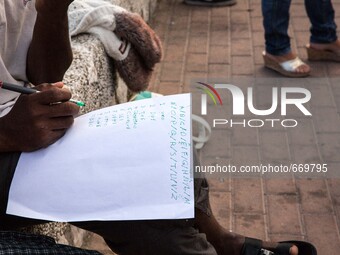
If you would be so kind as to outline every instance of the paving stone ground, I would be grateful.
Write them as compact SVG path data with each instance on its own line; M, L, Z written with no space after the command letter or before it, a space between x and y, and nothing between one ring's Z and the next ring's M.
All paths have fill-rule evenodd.
M310 78L297 80L283 79L277 74L263 67L262 52L264 48L264 42L260 0L238 0L238 5L231 7L210 8L186 6L179 0L160 0L155 16L151 24L162 39L164 48L164 59L155 70L150 90L167 95L188 92L197 92L195 81L207 82L211 84L225 82L232 80L240 85L243 91L252 83L254 90L254 101L259 108L269 109L271 105L272 87L277 83L279 87L302 87L311 91L312 98L306 106L313 116L305 116L297 109L287 108L287 117L298 120L298 126L294 128L285 128L281 126L256 128L221 127L213 129L211 139L200 152L202 165L245 165L278 164L288 165L292 163L305 164L328 164L328 178L316 173L313 178L305 178L292 177L280 178L247 177L221 176L211 179L211 199L214 212L221 223L227 229L242 234L269 240L301 239L313 242L318 249L320 255L338 255L340 251L340 172L340 119L339 115L340 103L340 64L335 63L317 62L309 63L313 70ZM305 46L309 39L309 23L302 0L294 0L291 7L291 19L289 31L293 49L304 61L307 57ZM224 95L223 100L227 108L208 106L208 110L214 112L205 116L208 120L216 115L230 119L232 104L230 96ZM336 13L336 22L340 25L340 1L333 0ZM255 117L248 112L245 117L247 121ZM275 118L282 118L281 114L275 114Z

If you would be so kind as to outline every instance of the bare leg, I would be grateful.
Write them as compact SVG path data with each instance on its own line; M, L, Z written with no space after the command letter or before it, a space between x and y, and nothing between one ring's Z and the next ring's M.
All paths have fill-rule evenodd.
M196 212L195 222L196 226L200 232L205 233L208 241L213 245L219 255L241 255L242 248L246 237L228 231L221 226L213 215L209 216L196 208ZM278 243L273 242L267 242L263 241L263 248L270 250L274 250ZM296 246L293 246L290 251L290 255L298 255L298 250Z

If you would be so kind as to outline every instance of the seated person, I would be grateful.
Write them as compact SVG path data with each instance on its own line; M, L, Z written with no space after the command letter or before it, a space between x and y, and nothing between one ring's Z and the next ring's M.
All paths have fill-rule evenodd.
M0 88L0 230L13 230L23 227L43 223L42 221L7 215L6 209L10 184L21 152L30 152L49 146L62 137L71 125L79 111L79 106L68 101L71 97L70 91L64 88L61 81L72 60L72 53L70 45L68 30L67 9L72 0L27 0L23 1L1 0L0 21L4 25L0 26L0 80L18 84L23 86L27 82L37 84L36 88L42 92L28 95L21 95ZM222 228L211 213L208 196L208 187L206 179L195 179L195 219L185 220L126 221L84 222L72 222L76 226L96 233L102 236L112 250L120 254L203 254L207 255L220 254L232 255L269 254L261 249L271 250L277 255L317 255L312 245L303 242L285 243L271 243L249 238L231 233Z

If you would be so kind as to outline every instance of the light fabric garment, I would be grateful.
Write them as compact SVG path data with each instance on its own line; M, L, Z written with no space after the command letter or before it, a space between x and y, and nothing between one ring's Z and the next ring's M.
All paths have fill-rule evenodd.
M98 37L103 44L108 55L114 59L120 61L125 59L128 55L131 45L130 43L122 40L113 32L115 30L116 26L115 14L125 13L127 11L121 7L114 5L107 1L103 0L76 0L69 6L69 29L71 37L83 33L88 33L93 34Z
M26 72L26 61L28 48L32 38L33 30L36 18L35 0L0 0L0 80L17 84L24 84L24 81L27 81ZM20 94L1 89L0 90L0 117L1 117L8 113L11 107L19 95Z

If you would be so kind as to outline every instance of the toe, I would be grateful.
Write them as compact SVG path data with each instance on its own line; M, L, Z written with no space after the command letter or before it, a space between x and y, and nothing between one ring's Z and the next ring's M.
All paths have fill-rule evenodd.
M310 71L311 70L309 65L305 64L304 64L300 66L295 70L299 73L309 73Z
M290 255L298 255L298 247L295 245L293 245L290 249Z

